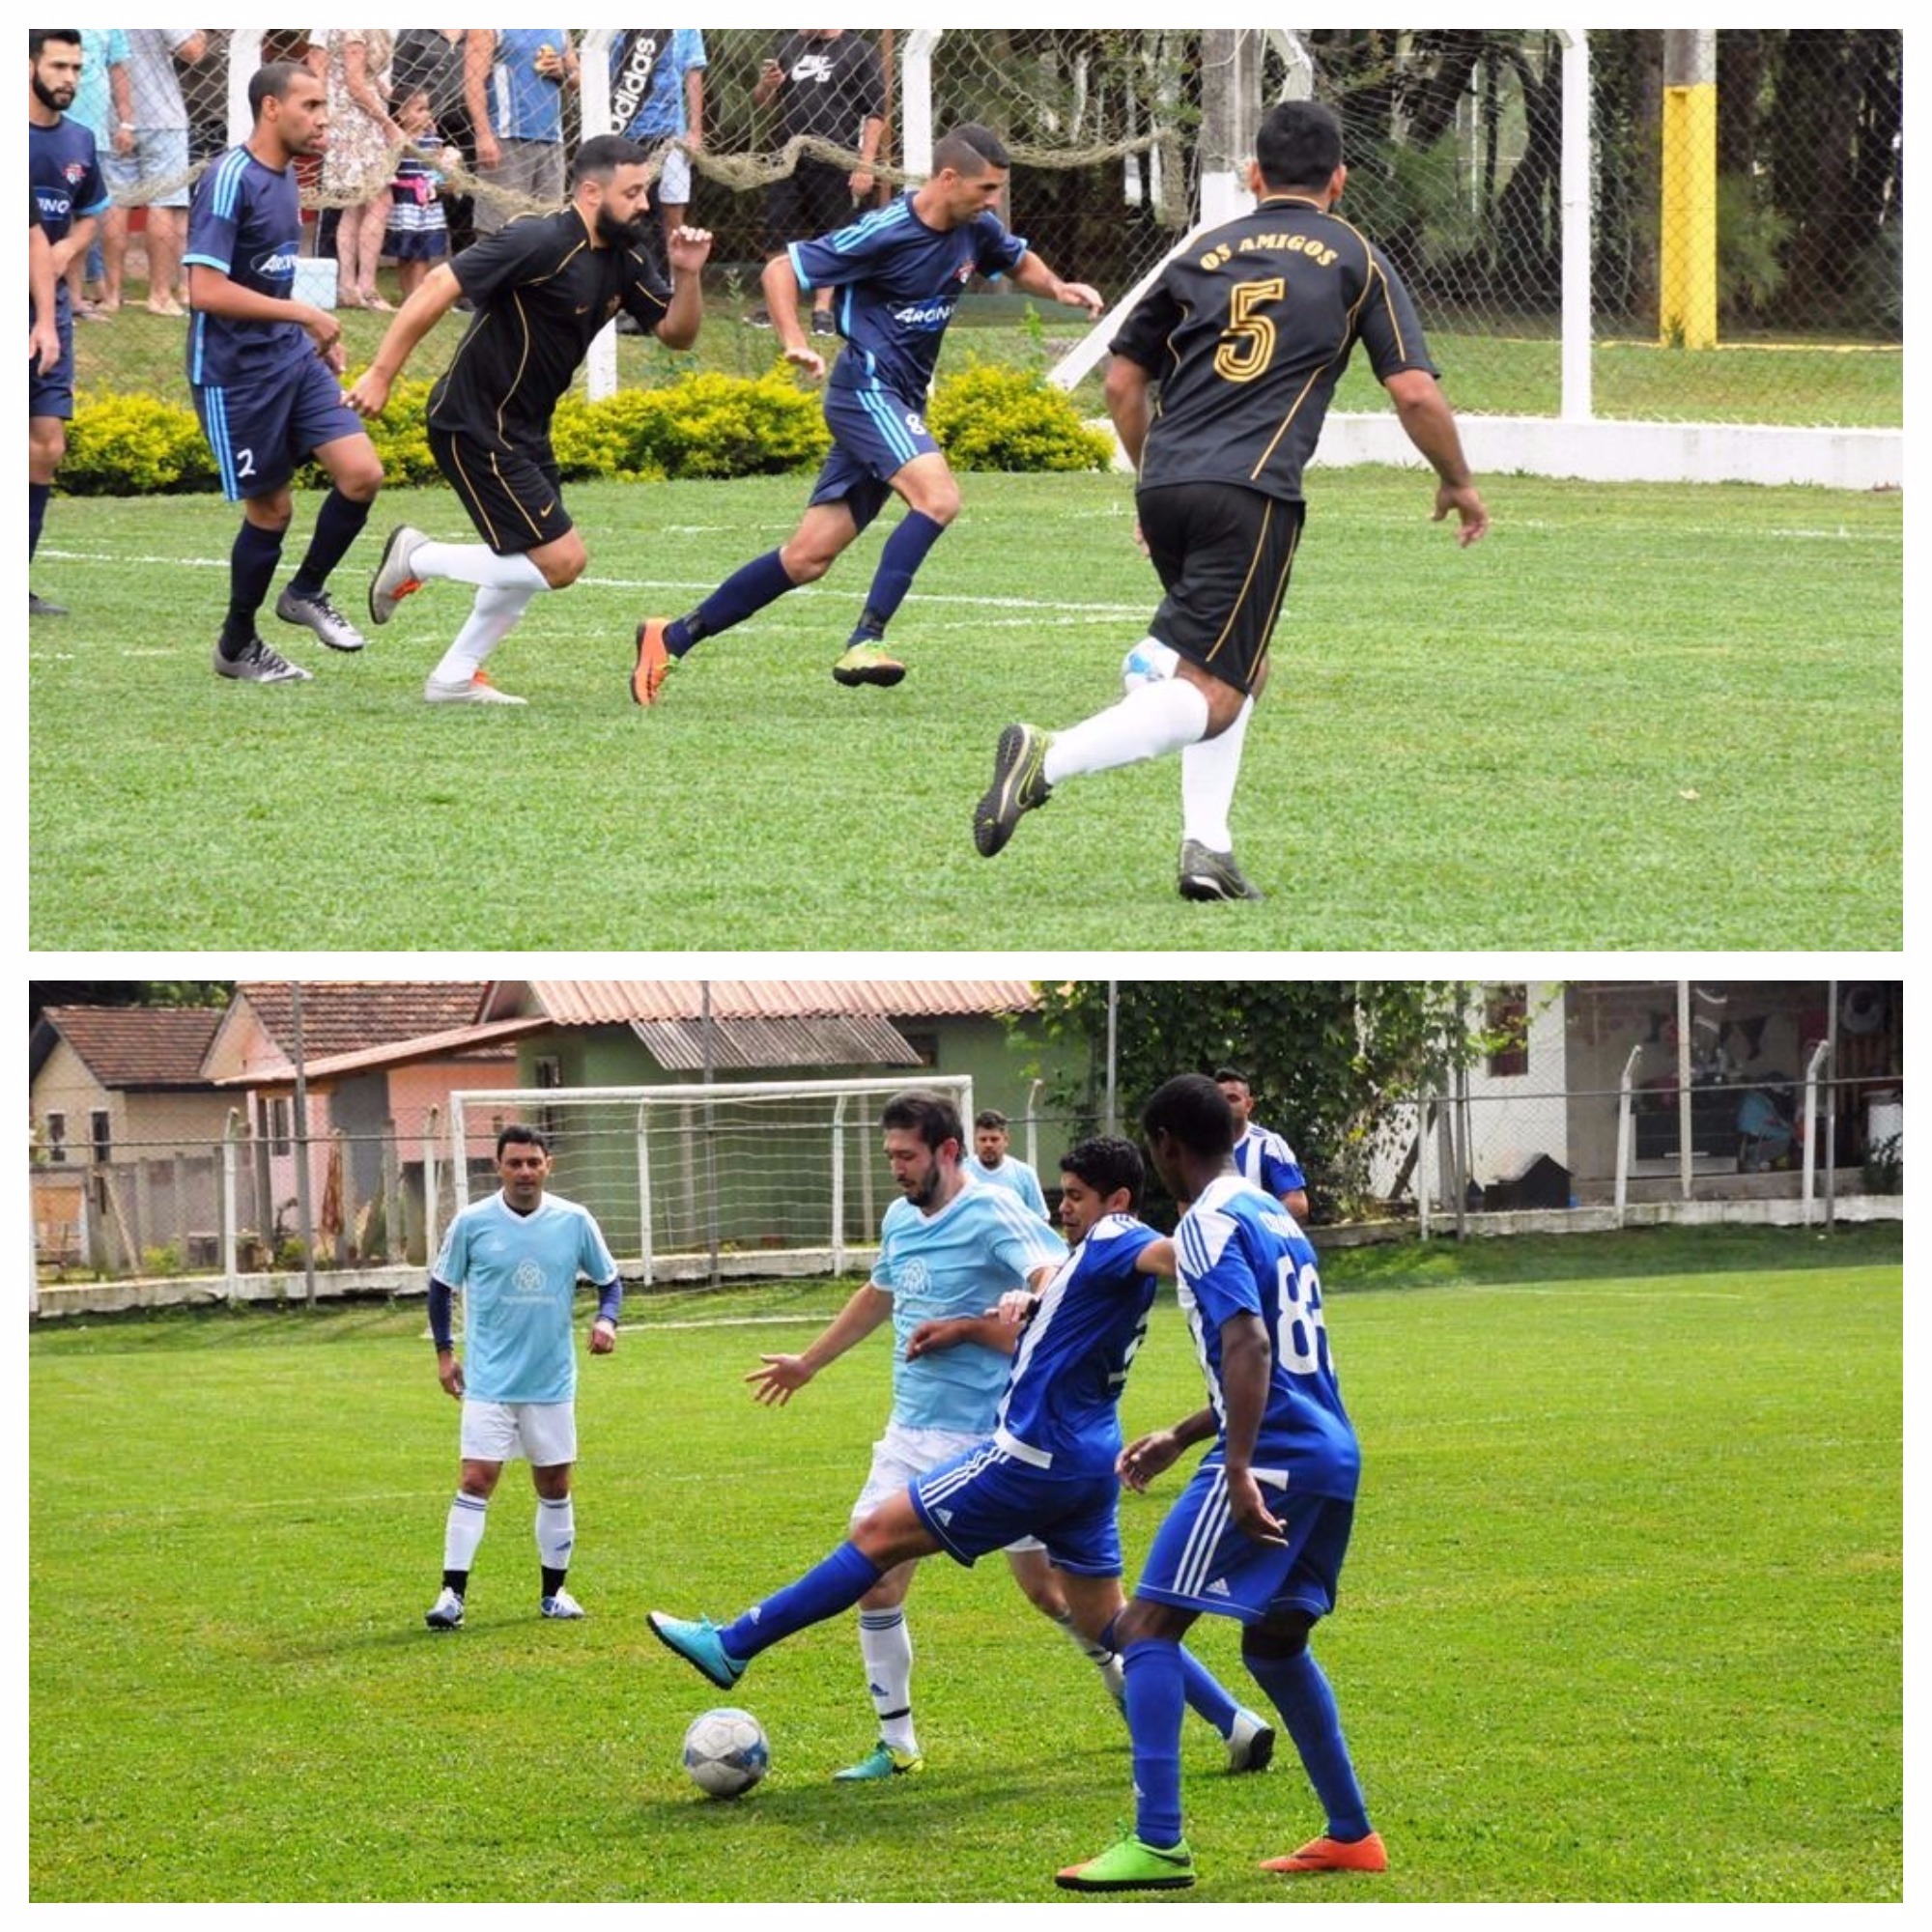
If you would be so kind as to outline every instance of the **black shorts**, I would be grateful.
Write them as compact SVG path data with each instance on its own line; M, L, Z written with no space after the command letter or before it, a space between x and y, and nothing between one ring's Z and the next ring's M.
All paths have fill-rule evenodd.
M562 502L559 472L554 461L538 461L515 449L432 427L427 428L428 445L440 470L457 494L478 532L492 551L499 554L522 554L560 538L574 526Z
M1288 584L1306 507L1236 485L1205 482L1179 484L1140 491L1137 503L1141 530L1166 593L1149 628L1152 636L1229 684L1251 694L1260 674Z
M793 173L773 183L768 189L766 214L770 251L778 254L789 242L816 238L850 225L858 216L849 181L850 170L800 154Z

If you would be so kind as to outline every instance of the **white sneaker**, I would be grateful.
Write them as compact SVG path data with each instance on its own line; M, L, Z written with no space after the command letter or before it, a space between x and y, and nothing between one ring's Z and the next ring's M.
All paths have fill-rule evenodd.
M1237 1711L1228 1737L1229 1770L1231 1774L1263 1772L1271 1761L1275 1741L1275 1730L1255 1713L1243 1709Z
M540 1606L542 1615L546 1618L573 1620L585 1618L587 1613L565 1589L559 1588L554 1594L541 1599Z
M452 1588L444 1585L432 1608L425 1615L425 1623L431 1630L454 1630L461 1626L464 1616L464 1599Z
M526 700L498 690L480 670L466 682L443 682L433 677L425 682L424 696L429 703L472 703L508 706L523 706Z

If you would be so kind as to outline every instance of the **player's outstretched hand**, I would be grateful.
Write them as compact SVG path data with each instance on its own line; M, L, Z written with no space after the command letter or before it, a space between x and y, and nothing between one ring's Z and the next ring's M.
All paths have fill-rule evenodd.
M1153 1479L1170 1467L1181 1452L1181 1445L1170 1430L1162 1430L1141 1436L1124 1448L1117 1461L1117 1474L1125 1486L1137 1492L1145 1492Z
M753 1398L764 1406L784 1406L797 1389L802 1388L811 1378L813 1372L798 1355L765 1354L760 1357L762 1367L747 1373L744 1379L753 1385Z
M823 379L826 367L824 358L808 345L802 344L796 347L787 347L784 351L784 359L803 371L810 381L815 384Z
M1474 484L1456 486L1443 484L1438 487L1433 521L1442 522L1453 512L1459 517L1458 542L1463 548L1481 540L1489 528L1490 517L1482 497Z
M1055 298L1065 305L1084 307L1091 317L1097 319L1104 311L1105 303L1098 292L1091 285L1072 283L1063 283Z
M710 231L686 224L674 229L668 240L668 260L672 271L695 272L702 269L710 254L714 239Z
M1237 1526L1251 1539L1265 1544L1281 1546L1287 1543L1283 1525L1268 1510L1258 1484L1250 1470L1227 1471L1226 1484L1229 1509Z
M350 409L364 418L372 418L382 413L389 398L390 381L372 368L364 373L346 392L344 399Z

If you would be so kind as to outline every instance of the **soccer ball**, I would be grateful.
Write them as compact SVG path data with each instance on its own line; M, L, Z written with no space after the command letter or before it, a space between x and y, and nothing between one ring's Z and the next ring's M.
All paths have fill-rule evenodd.
M770 1751L765 1732L755 1718L742 1709L724 1707L705 1711L689 1725L683 1744L683 1767L695 1783L710 1797L732 1798L747 1792L764 1776L770 1766Z

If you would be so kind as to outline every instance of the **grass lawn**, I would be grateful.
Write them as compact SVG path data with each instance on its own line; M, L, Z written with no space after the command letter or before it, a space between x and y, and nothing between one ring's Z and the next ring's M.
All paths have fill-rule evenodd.
M498 1492L459 1635L426 1634L455 1459L455 1409L435 1385L420 1304L99 1320L41 1329L29 1340L30 1899L1052 1901L1051 1871L1102 1847L1131 1811L1123 1732L1086 1663L1025 1606L994 1564L929 1563L911 1598L924 1776L876 1791L828 1783L872 1736L848 1618L805 1634L759 1662L727 1701L654 1643L647 1608L732 1615L837 1543L887 1398L878 1336L776 1412L753 1406L739 1378L761 1350L793 1350L842 1299L842 1284L785 1285L721 1296L633 1296L617 1354L582 1369L576 1626L538 1620L527 1482L513 1468ZM1327 1268L1329 1328L1367 1465L1339 1612L1318 1640L1393 1868L1384 1878L1293 1887L1294 1901L1898 1901L1903 1896L1902 1266L1897 1229L1643 1234L1335 1254ZM1264 1777L1228 1779L1218 1740L1189 1723L1182 1790L1204 1903L1283 1900L1255 1865L1321 1824L1287 1745ZM681 1776L677 1743L695 1712L724 1700L753 1709L773 1739L773 1774L741 1804L704 1802ZM1130 1434L1196 1406L1201 1384L1181 1324L1164 1296L1123 1404ZM1130 1577L1179 1476L1122 1512ZM1197 1650L1234 1687L1244 1687L1232 1625L1204 1620Z
M969 823L1001 726L1015 716L1059 727L1113 701L1121 653L1143 633L1157 586L1133 544L1126 478L968 476L964 518L933 554L893 633L912 670L897 691L840 690L829 676L879 552L871 531L834 574L698 649L650 714L627 700L632 631L642 613L685 611L733 567L789 534L805 493L799 478L572 488L593 563L568 594L539 599L491 667L527 710L425 709L420 685L469 607L461 585L431 584L358 659L336 659L265 613L267 633L318 671L313 684L262 690L210 673L236 513L210 497L54 502L35 582L74 611L31 629L32 944L61 950L1300 948L1889 950L1901 943L1902 499L1814 491L1486 479L1496 527L1467 554L1429 522L1430 489L1416 472L1356 469L1313 476L1309 526L1234 809L1236 845L1265 902L1192 907L1175 895L1179 760L1071 783L990 864L973 852ZM356 608L384 529L401 519L469 539L451 494L390 492L337 581ZM313 521L314 496L300 499L286 575Z

